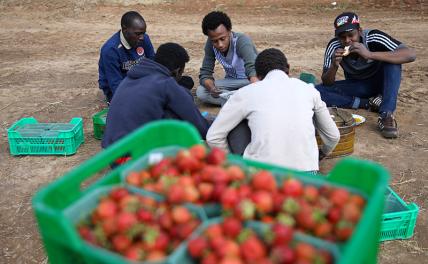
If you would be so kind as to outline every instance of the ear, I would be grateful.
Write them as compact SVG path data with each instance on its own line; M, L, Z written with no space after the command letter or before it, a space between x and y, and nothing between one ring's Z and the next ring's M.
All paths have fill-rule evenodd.
M284 72L288 75L289 75L290 66L291 65L287 63L287 65L285 69L284 68Z

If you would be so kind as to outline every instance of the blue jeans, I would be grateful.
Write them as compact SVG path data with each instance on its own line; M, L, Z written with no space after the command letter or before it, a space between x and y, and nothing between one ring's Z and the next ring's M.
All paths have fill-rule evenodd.
M381 67L375 75L367 79L362 80L352 79L348 79L340 81L336 81L333 85L329 86L321 84L316 85L315 88L320 92L322 100L329 106L336 106L342 108L359 108L361 98L368 98L379 95L382 95L382 101L379 112L394 112L396 108L396 103L401 80L401 64L382 63Z

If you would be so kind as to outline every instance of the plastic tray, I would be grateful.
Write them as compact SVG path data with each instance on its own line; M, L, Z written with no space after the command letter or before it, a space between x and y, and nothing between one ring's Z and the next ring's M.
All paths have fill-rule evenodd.
M83 126L83 122L82 118L76 117L71 119L70 123L39 123L34 117L27 117L19 120L8 129L8 137L10 149L10 153L13 155L71 155L75 153L80 145L84 142Z
M102 139L104 132L106 124L106 119L108 111L108 108L107 108L97 113L92 116L94 133L94 138L98 139Z

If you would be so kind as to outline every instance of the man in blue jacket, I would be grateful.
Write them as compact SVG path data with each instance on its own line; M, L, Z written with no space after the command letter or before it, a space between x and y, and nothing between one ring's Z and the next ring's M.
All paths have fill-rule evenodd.
M198 130L202 138L205 138L209 125L196 106L189 91L176 82L180 80L185 67L185 63L189 61L189 57L185 49L181 46L175 43L166 43L158 47L154 60L142 59L141 63L133 67L128 73L124 80L120 84L111 102L106 122L106 127L102 143L103 149L107 147L136 129L152 121L169 118L183 120L193 124Z
M144 58L154 59L155 54L154 49L146 30L147 27L144 18L137 12L131 11L124 14L121 19L121 30L115 33L101 48L99 63L99 86L103 91L106 97L107 102L110 102L120 82L125 78L126 74L132 67L140 62Z

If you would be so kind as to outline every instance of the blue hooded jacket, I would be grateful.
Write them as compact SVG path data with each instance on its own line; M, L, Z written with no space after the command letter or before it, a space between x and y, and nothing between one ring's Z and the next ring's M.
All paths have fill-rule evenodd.
M140 64L136 65L128 72L127 76L120 84L111 102L107 116L106 125L101 147L106 148L113 143L143 125L149 122L162 119L169 118L177 119L187 121L195 126L198 130L202 138L205 138L209 125L196 106L191 95L188 90L178 84L176 80L172 77L169 69L162 65L154 61L144 58Z

